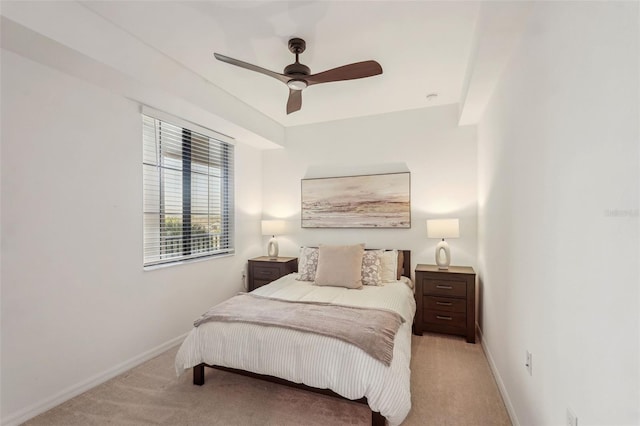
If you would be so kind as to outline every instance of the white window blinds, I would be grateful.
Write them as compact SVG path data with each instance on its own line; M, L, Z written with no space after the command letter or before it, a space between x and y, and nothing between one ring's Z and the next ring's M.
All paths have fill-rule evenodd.
M176 119L169 123L164 115L161 119L147 115L145 110L143 122L144 266L154 265L234 252L233 234L234 202L233 190L234 145L222 136Z

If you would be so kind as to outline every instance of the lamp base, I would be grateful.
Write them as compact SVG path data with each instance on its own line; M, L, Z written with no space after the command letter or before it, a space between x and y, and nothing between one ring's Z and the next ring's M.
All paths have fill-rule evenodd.
M448 271L451 259L449 245L444 239L437 244L435 253L436 263L439 269Z
M279 249L278 243L274 235L269 241L268 246L268 256L273 259L275 259L278 257Z

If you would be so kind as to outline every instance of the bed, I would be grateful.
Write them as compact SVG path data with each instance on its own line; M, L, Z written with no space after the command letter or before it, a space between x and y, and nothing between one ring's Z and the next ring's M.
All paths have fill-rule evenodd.
M210 367L230 371L368 404L372 411L372 425L383 425L387 422L392 426L400 424L411 410L410 379L411 330L415 308L410 272L410 251L396 251L399 261L395 278L380 285L365 285L357 290L342 287L317 285L310 281L303 281L303 272L290 274L251 292L250 296L303 303L328 302L335 305L351 307L362 307L396 312L402 319L392 344L393 356L388 366L357 347L336 338L280 327L240 322L204 322L191 331L177 353L175 364L177 375L193 368L194 385L204 385L204 369Z

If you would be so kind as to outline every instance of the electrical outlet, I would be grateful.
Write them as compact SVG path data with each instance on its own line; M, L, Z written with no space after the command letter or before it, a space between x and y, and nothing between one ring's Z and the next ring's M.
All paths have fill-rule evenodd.
M527 369L530 376L532 375L532 354L528 351L526 351L526 358L525 365Z
M577 417L571 408L567 408L567 412L566 423L567 426L578 426L578 419Z

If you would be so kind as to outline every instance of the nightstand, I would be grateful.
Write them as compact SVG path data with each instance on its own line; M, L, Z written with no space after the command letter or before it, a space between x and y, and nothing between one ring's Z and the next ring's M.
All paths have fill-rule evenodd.
M416 289L415 287L416 311L414 322L414 333L421 336L424 331L428 331L465 336L468 343L475 343L475 273L472 267L451 266L446 270L442 270L434 265L418 264L415 271Z
M271 258L267 256L262 256L248 260L248 292L267 284L283 276L297 271L297 257L283 257Z

